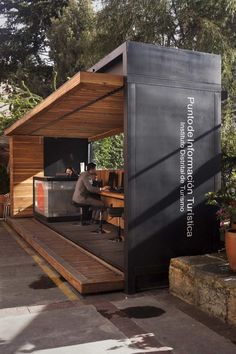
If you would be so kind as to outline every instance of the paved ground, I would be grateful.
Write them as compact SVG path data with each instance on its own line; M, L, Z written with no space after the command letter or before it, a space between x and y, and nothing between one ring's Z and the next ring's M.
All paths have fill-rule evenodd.
M59 275L16 235L0 223L0 354L26 353L49 354L112 354L170 353L179 354L236 354L236 329L226 325L218 320L212 319L195 308L186 304L170 295L167 289L140 293L134 296L127 296L123 293L114 293L82 297L67 284Z

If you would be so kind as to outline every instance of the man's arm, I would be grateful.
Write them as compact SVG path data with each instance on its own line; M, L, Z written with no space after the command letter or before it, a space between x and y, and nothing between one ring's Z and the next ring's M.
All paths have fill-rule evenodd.
M90 182L88 177L86 175L83 179L84 184L87 190L91 193L96 193L96 194L100 192L101 190L101 188L92 186Z

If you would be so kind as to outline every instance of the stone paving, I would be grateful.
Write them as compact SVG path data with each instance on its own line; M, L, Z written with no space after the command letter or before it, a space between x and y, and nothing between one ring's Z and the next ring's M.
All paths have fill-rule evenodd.
M214 319L195 308L172 296L167 289L149 291L129 296L121 292L93 295L83 297L75 291L57 274L64 287L57 287L54 282L55 278L49 276L34 262L33 251L26 253L17 241L17 236L0 224L0 249L1 253L0 266L0 354L34 353L39 354L127 354L156 353L191 354L236 354L236 328Z

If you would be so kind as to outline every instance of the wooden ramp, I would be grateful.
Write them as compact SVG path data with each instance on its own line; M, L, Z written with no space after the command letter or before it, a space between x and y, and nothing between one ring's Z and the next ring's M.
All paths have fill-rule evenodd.
M119 290L124 289L124 276L121 271L111 266L72 242L33 218L25 218L17 219L9 218L8 221L9 225L43 257L75 288L82 294L87 294Z

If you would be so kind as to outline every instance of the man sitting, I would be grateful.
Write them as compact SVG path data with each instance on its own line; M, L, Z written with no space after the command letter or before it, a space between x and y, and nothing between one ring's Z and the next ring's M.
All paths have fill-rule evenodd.
M76 184L75 190L72 198L73 202L77 203L78 204L83 204L88 205L92 207L96 207L96 209L101 209L104 207L104 203L99 199L97 198L97 194L98 194L102 191L109 190L109 186L100 187L96 187L92 185L93 183L94 176L96 176L96 164L90 162L87 166L87 170L85 172L81 173L79 178ZM93 213L93 219L98 220L98 214L100 213L95 212L97 213Z

